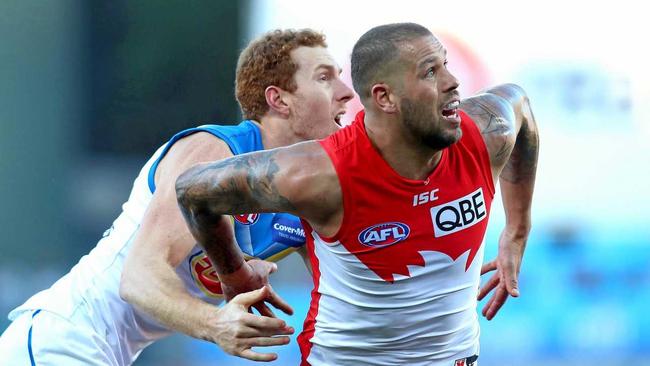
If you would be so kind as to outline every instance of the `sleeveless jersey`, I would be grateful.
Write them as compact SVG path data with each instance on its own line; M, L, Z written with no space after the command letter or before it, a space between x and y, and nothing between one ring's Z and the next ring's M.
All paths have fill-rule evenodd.
M263 149L259 128L252 121L245 121L236 126L207 125L183 131L177 134L166 144L159 148L142 169L135 181L129 199L123 206L123 211L93 250L82 258L70 271L50 288L38 293L8 315L12 321L22 312L38 309L47 310L68 318L78 311L86 312L94 324L89 325L106 340L115 359L121 364L131 364L143 349L154 341L170 334L170 330L120 298L119 287L124 261L155 189L154 175L159 163L175 142L195 132L207 132L219 138L228 144L233 154L242 154ZM259 258L269 260L278 260L305 244L304 232L297 217L287 214L250 214L234 216L235 233L239 246L247 258ZM191 294L215 305L223 301L220 284L216 273L207 256L199 246L195 246L188 255L175 270Z
M342 191L344 214L341 227L336 235L330 238L321 236L303 221L313 269L314 285L309 312L299 339L304 365L452 365L478 353L479 328L476 307L483 253L483 242L494 192L488 152L476 124L460 110L462 137L458 142L443 150L439 164L425 180L404 179L392 169L373 146L366 133L363 112L359 113L354 123L320 142L334 165Z

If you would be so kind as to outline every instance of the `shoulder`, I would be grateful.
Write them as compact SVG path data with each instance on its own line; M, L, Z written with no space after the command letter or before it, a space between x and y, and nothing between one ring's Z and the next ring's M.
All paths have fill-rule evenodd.
M286 174L299 180L309 181L313 179L321 179L334 173L333 167L329 157L325 149L319 141L306 141L289 146L271 150L268 151L268 155L273 155L285 168Z
M188 157L199 158L203 155L203 161L208 161L213 160L216 158L225 158L233 155L227 143L221 138L207 131L198 131L191 134L178 141L171 147L170 152L180 157Z
M521 119L522 107L528 99L526 92L519 86L511 83L498 85L487 89L471 97L461 100L461 107L479 126L482 132L493 132L496 130L513 133L517 130L518 123Z
M515 119L515 115L513 107L505 98L495 94L487 92L472 96L461 101L460 108L467 113L478 126L482 134L499 131L503 133L514 131Z
M490 158L491 165L495 168L500 168L506 163L508 159L516 140L517 122L517 106L508 95L514 95L519 87L513 84L504 84L465 99L461 101L460 107L476 124L486 145Z
M286 195L291 197L291 201L300 209L301 215L305 218L314 226L320 228L327 224L340 206L342 194L337 174L329 155L319 141L307 141L283 148L277 149L277 155L283 171Z
M202 131L198 131L175 142L161 161L156 172L156 181L173 183L182 172L192 166L200 163L224 159L233 156L229 146L226 142L210 133Z

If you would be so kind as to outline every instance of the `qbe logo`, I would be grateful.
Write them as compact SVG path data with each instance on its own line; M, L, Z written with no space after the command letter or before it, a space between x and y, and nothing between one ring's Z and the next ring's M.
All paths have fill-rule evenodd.
M487 215L487 213L482 188L480 188L475 191L454 201L448 202L438 206L432 207L430 211L433 224L435 237L440 237L451 234L470 227L482 221Z
M380 248L395 244L406 239L410 232L410 228L405 224L397 222L390 222L375 225L365 229L359 234L358 239L361 244L369 247Z

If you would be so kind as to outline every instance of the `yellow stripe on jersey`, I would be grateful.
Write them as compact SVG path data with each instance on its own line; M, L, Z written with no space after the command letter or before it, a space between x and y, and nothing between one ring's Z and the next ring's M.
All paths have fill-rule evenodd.
M276 253L276 254L265 259L265 260L273 262L276 262L284 258L290 254L296 251L298 248L290 247L278 253Z

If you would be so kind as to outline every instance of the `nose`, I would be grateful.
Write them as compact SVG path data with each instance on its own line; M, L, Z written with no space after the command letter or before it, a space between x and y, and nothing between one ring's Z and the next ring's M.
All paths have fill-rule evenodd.
M338 82L338 89L335 95L337 101L339 101L343 103L347 103L348 102L354 97L354 93L351 88L348 87L343 81L339 79Z
M447 75L445 79L444 88L444 92L450 92L456 90L459 86L459 82L457 78L448 70L445 69Z

